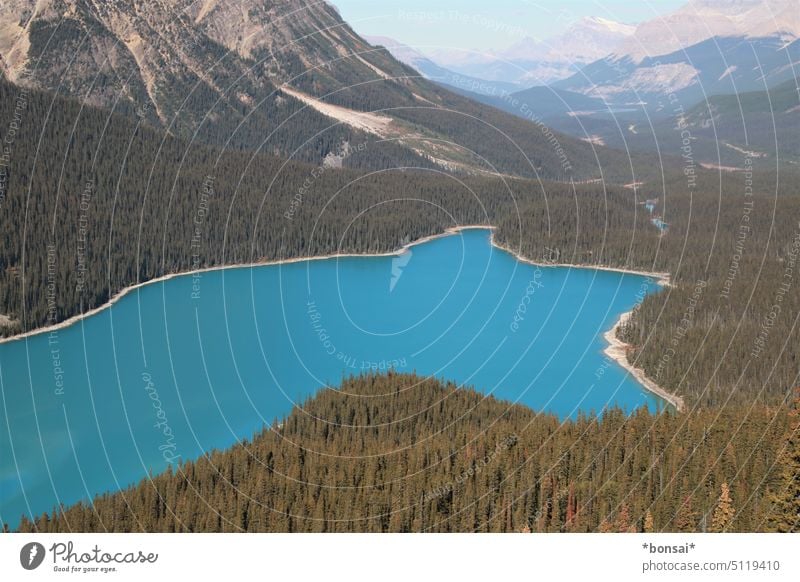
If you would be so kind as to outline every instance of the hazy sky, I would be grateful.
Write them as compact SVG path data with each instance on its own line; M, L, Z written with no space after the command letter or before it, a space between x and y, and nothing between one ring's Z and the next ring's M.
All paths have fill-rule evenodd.
M343 16L359 34L387 36L410 46L432 46L487 49L508 47L526 36L543 39L563 31L571 23L585 16L598 16L626 23L636 23L671 11L686 3L686 0L428 0L332 0Z

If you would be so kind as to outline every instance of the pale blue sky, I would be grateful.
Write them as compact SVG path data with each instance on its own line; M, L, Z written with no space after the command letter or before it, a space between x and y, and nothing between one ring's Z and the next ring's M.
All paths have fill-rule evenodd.
M359 34L387 36L410 46L446 46L456 48L498 49L507 47L526 36L543 39L563 31L570 23L585 16L597 16L632 24L669 12L685 4L685 0L438 0L332 0L346 21L350 23Z

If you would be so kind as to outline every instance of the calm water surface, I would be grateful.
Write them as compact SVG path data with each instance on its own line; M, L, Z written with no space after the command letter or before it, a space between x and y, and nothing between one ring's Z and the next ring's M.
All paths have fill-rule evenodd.
M338 385L343 376L388 368L442 377L473 386L483 392L566 418L616 405L631 410L644 405L656 411L664 402L646 391L622 369L604 358L602 335L621 314L658 286L642 276L592 270L530 266L491 246L487 229L465 231L416 246L400 257L358 257L249 268L235 268L178 277L142 287L108 309L64 329L0 345L0 384L3 422L0 431L0 520L16 526L21 515L38 513L128 485L175 462L195 458L210 449L227 447L288 413L294 405L327 384Z

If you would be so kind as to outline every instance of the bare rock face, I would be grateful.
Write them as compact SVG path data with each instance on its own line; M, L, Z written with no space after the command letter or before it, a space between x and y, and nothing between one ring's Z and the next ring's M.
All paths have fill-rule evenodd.
M287 82L306 93L319 96L339 90L350 91L345 85L402 75L408 71L385 52L368 45L345 24L331 6L320 2L309 6L298 0L253 0L249 2L220 0L6 0L0 6L0 65L5 76L15 83L57 91L92 104L131 114L168 129L171 133L213 140L215 134L227 145L239 143L255 147L266 128L275 127L302 104L276 90L279 85ZM315 125L322 122L319 113L305 107L299 122Z

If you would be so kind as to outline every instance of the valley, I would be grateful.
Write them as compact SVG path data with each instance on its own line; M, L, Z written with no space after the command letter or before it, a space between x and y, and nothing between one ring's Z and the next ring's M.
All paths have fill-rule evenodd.
M800 315L800 103L796 76L800 31L789 0L692 0L648 17L631 8L631 21L592 14L551 17L550 37L538 38L542 19L521 6L509 24L456 11L358 13L373 8L282 0L232 2L11 0L0 6L0 386L5 430L0 431L0 522L6 532L570 532L796 532L800 526L798 434Z

